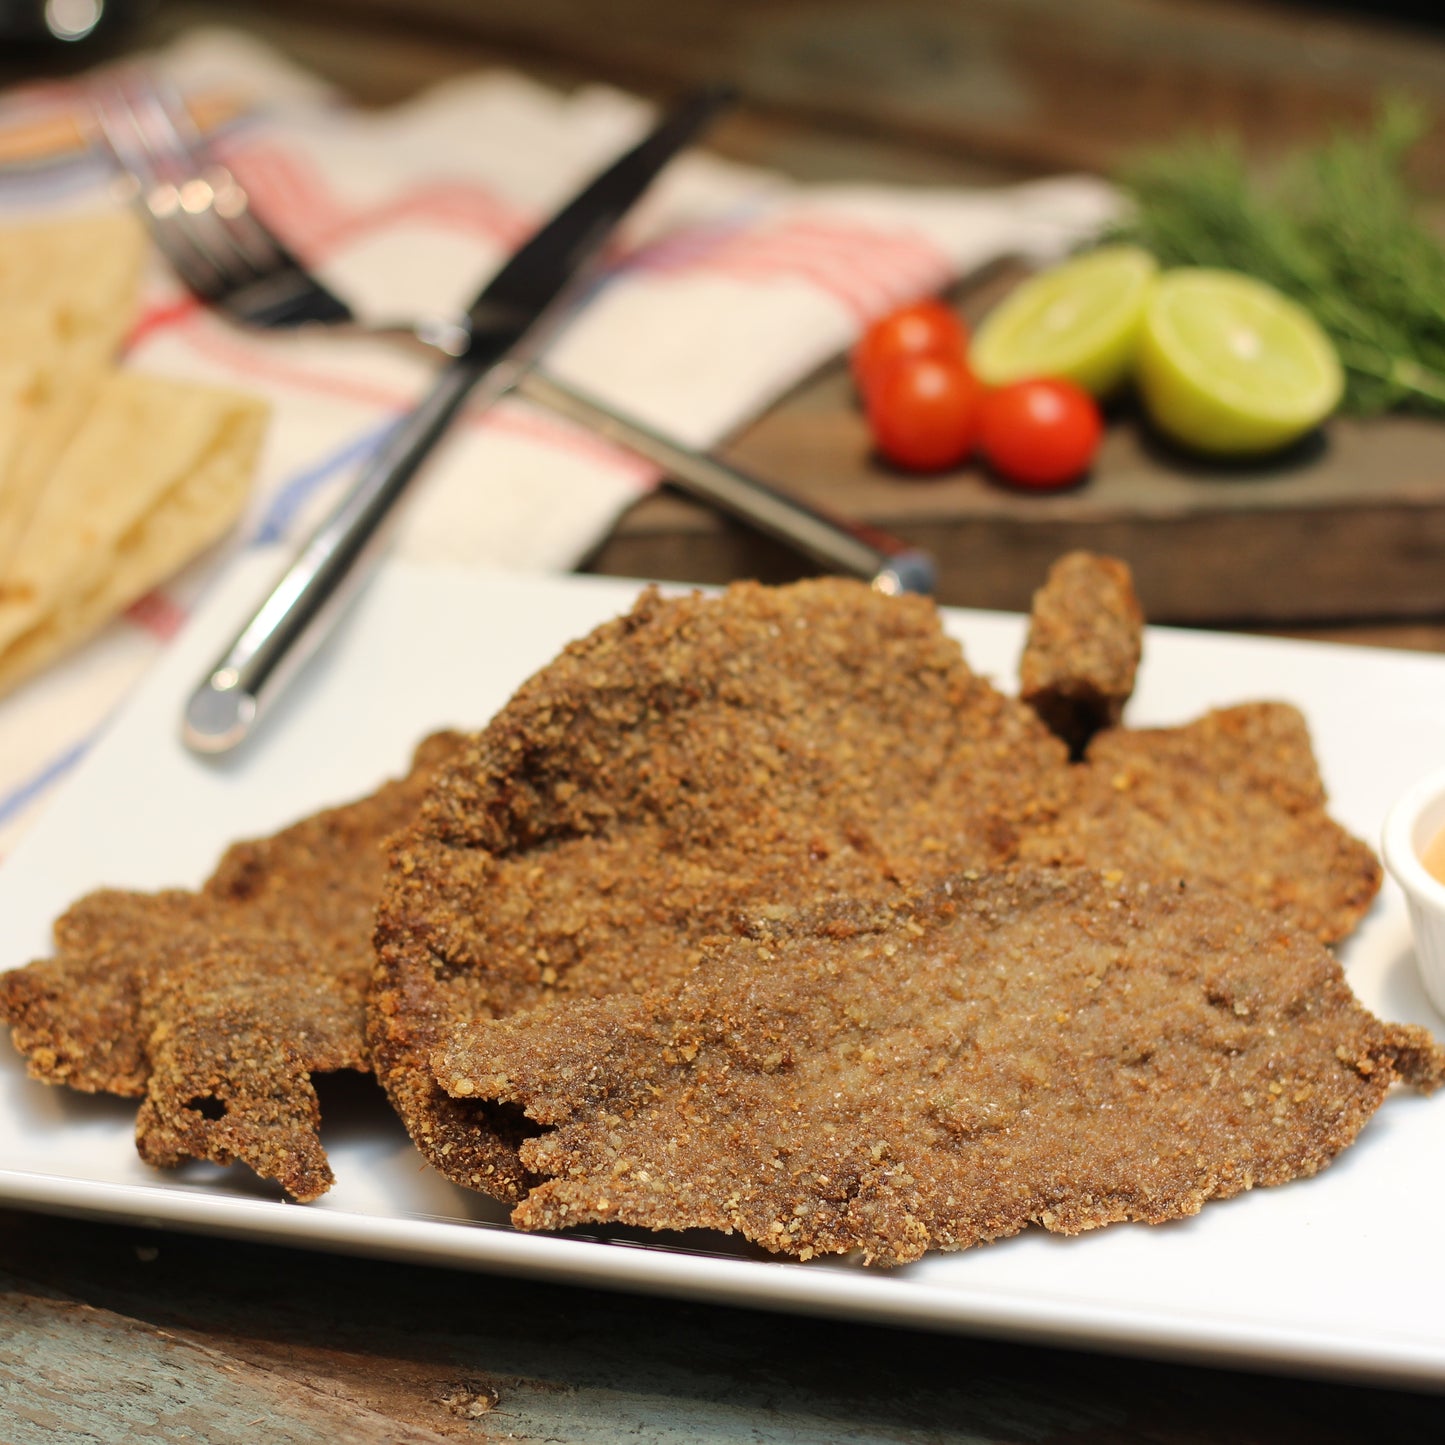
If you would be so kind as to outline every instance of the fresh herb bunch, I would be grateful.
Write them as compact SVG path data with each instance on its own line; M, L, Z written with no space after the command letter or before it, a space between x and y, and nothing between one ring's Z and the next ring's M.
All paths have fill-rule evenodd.
M1140 158L1121 177L1137 208L1115 235L1150 249L1162 264L1222 267L1252 274L1305 305L1332 337L1348 377L1343 409L1365 414L1400 408L1445 412L1445 247L1421 218L1419 203L1405 176L1405 158L1426 127L1421 111L1403 100L1386 104L1370 131L1342 135L1290 157L1269 182L1251 175L1237 144L1226 140L1194 141Z

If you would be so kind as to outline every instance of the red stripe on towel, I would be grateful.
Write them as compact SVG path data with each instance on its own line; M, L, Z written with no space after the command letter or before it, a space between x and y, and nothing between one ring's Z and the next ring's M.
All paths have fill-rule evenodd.
M185 340L195 351L246 378L299 392L327 396L398 415L416 401L416 394L380 384L327 373L315 364L292 365L222 330L197 325L189 330ZM648 490L657 482L657 469L626 451L580 429L535 412L494 407L486 411L464 413L458 424L469 428L489 426L510 435L525 437L577 456L583 456L628 478L639 490Z
M171 640L187 620L188 613L177 603L160 591L152 591L139 598L125 610L127 619L162 642Z
M133 326L126 340L125 350L132 350L152 334L185 322L199 311L202 303L195 296L185 296L175 300L156 303L144 310Z
M472 180L437 179L420 182L384 199L363 206L345 203L307 158L272 141L247 143L228 152L228 160L261 215L310 263L318 263L361 237L407 224L423 224L480 237L509 253L534 231L539 218L534 212L509 202Z

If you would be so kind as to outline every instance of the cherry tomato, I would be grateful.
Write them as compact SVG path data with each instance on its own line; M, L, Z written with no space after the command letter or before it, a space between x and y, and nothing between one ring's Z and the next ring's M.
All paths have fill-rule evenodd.
M1078 386L1064 380L1040 379L1013 383L988 393L980 406L979 449L1000 478L1023 488L1045 490L1065 486L1080 477L1091 465L1102 436L1102 421L1096 401Z
M868 419L878 451L894 464L912 471L936 471L955 465L970 455L977 433L980 405L980 387L960 356L924 355L901 360L874 380L865 398Z
M936 300L924 300L901 308L872 323L855 346L852 356L853 375L860 392L866 395L878 379L901 360L912 356L945 354L961 358L966 354L968 335L963 321L944 304Z

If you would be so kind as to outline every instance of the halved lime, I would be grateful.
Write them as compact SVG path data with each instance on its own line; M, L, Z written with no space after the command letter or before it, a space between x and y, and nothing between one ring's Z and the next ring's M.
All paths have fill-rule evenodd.
M991 387L1041 377L1069 379L1098 397L1113 391L1131 370L1141 323L1157 270L1155 259L1140 247L1117 245L1101 248L1065 262L1024 281L982 320L970 350L970 363L977 376Z
M1151 418L1164 434L1192 449L1219 456L1247 456L1277 450L1311 430L1335 409L1343 390L1343 373L1332 342L1304 308L1263 282L1236 272L1203 268L1180 268L1167 272L1156 282L1141 332L1136 370L1140 393Z

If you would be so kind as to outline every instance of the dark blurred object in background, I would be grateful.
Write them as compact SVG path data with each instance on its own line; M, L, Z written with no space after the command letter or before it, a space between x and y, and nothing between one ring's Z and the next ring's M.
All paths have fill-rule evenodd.
M1393 19L1419 23L1435 29L1445 28L1445 9L1439 0L1336 0L1332 3L1323 3L1319 0L1295 0L1302 8L1327 12L1333 9L1343 13L1378 19Z
M0 0L0 46L11 59L20 47L48 58L68 49L87 55L116 39L150 6L145 0Z

